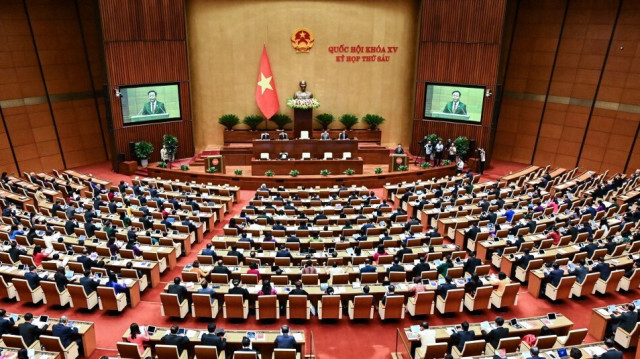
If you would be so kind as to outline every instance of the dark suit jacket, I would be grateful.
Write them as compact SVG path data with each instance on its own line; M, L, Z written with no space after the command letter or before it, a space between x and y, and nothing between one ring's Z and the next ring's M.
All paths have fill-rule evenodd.
M594 356L594 359L620 359L624 358L622 352L616 349L610 349L612 350L607 350L606 352L599 356Z
M498 327L488 332L485 336L485 340L490 343L493 347L493 348L497 348L499 344L500 339L508 337L509 331L509 329L502 327Z
M188 293L187 288L181 285L172 284L167 288L167 293L173 294L177 294L179 302L182 303L182 302L187 295Z
M166 109L165 108L164 103L161 102L156 100L156 104L153 113L151 110L151 102L146 102L143 107L141 115L145 115L158 114L162 114L166 113Z
M455 113L456 114L466 115L467 113L466 104L465 104L458 100L458 104L456 108ZM453 101L449 101L445 106L442 112L445 113L454 113L453 108Z
M27 346L31 346L39 337L40 335L44 333L48 325L46 325L41 329L35 325L25 322L18 326L19 335L23 337L24 341Z
M638 312L634 311L629 311L621 313L620 315L611 315L612 319L619 321L617 325L615 326L614 330L620 327L629 333L633 331L638 320Z
M28 254L27 251L23 250L21 250L16 247L17 248L10 248L8 252L12 260L12 261L17 262L19 261L19 256L22 255L26 255Z
M576 280L578 283L582 283L585 279L587 274L589 274L589 269L583 266L579 266L581 267L576 267L576 269L572 271L569 272L570 275L576 276Z
M28 272L24 274L25 281L26 279L31 289L34 289L38 287L41 280L41 279L36 273L30 272Z
M437 294L441 296L442 298L446 298L447 292L450 290L455 289L457 288L455 284L451 283L450 284L444 283L446 284L442 284L438 285L437 290L436 289Z
M451 335L451 337L456 346L459 350L463 350L464 344L468 341L473 341L475 337L475 335L473 331L465 331L461 330Z
M609 264L607 263L598 263L593 269L594 272L599 272L600 274L600 278L606 281L609 277L611 273L611 269Z
M74 233L74 229L78 227L78 225L71 221L67 221L65 224L65 230L68 235L69 233L69 235Z
M73 340L73 336L79 332L77 327L72 328L66 325L58 323L52 326L52 335L60 338L62 345L66 348L71 344Z
M588 257L591 258L594 252L594 251L598 249L598 245L594 243L591 243L580 249L581 252L586 252Z
M206 333L208 334L204 334L201 338L201 341L202 345L212 346L216 346L216 347L218 351L219 352L225 349L226 345L226 338L222 338L215 334L211 333Z
M7 334L9 334L11 328L12 328L15 323L13 319L14 318L4 318L0 319L0 335Z
M469 258L465 263L463 267L463 272L466 272L472 274L474 273L477 266L482 265L482 261L478 258L473 257L475 258Z
M67 277L63 274L56 272L54 275L54 279L56 283L56 285L59 291L64 291L69 283L69 281Z
M247 289L240 287L234 287L228 290L228 294L239 294L243 296L243 300L244 300L248 299L249 295L249 293Z
M530 261L534 259L534 256L530 254L528 255L524 255L519 259L517 261L518 264L521 268L526 269Z
M84 277L80 278L80 284L83 286L85 291L87 295L89 295L97 290L98 285L99 287L99 282L94 280L93 278L87 277Z
M165 345L173 345L177 346L179 354L181 354L186 348L189 343L189 341L188 337L180 335L174 334L167 334L161 338L161 343Z
M295 349L296 347L296 341L294 337L293 336L286 334L288 335L278 335L275 340L274 343L276 348L285 349Z
M557 270L553 270L548 273L548 274L544 276L549 280L549 283L555 287L557 287L564 274L564 271L560 269Z

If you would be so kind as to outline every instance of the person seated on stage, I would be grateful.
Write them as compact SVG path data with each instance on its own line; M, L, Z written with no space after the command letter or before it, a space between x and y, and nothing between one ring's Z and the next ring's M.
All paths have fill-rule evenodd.
M345 140L349 139L349 135L348 137L346 130L344 130L339 134L338 139L341 140Z
M288 138L288 137L287 133L283 131L279 133L278 139L283 140L289 139Z
M263 140L269 140L270 138L270 134L268 132L264 132L263 134L262 132L260 139Z
M282 151L278 156L278 159L282 160L286 160L289 159L289 156L287 152L286 151Z
M324 131L321 135L320 139L323 140L329 140L331 139L330 135L327 130L324 130Z
M403 148L402 148L401 144L398 144L395 150L394 149L394 154L403 154L405 153Z

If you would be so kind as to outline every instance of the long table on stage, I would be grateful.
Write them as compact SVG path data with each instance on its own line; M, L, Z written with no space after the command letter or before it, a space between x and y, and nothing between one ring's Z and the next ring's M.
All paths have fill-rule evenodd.
M332 152L334 157L341 158L343 152L350 152L353 158L357 156L358 146L358 139L340 140L299 139L287 140L258 140L252 140L253 150L253 157L260 158L260 153L270 153L270 158L275 158L278 154L284 150L288 153L290 158L301 158L302 153L310 153L311 158L323 158L325 152Z
M334 175L340 175L348 169L353 169L357 175L363 173L363 159L359 157L354 159L342 160L344 159L322 160L317 159L305 160L292 159L288 160L263 160L252 158L251 164L252 174L258 176L262 175L269 170L273 171L277 175L288 175L291 170L298 170L300 175L320 175L320 171L325 169L329 171Z

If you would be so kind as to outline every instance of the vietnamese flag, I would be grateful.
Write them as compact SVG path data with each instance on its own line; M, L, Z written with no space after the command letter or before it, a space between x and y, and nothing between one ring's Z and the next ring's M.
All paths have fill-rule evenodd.
M264 45L261 57L257 85L255 95L256 102L262 113L266 118L268 120L276 113L279 108L278 98L272 73L266 49Z

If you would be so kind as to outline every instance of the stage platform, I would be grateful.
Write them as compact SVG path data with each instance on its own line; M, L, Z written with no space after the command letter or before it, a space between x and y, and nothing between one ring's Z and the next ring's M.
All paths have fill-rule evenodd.
M323 187L344 184L349 186L353 184L366 186L370 188L381 188L387 183L399 183L403 181L414 181L418 179L426 179L454 175L456 171L455 165L450 165L427 169L422 169L418 166L411 164L408 171L388 173L388 165L363 165L363 175L333 175L329 176L313 175L301 175L294 177L287 175L278 175L270 177L260 174L251 174L251 166L226 166L225 174L216 174L206 173L203 166L193 166L187 171L180 170L179 165L174 165L172 169L158 168L157 163L147 166L148 177L158 177L166 179L177 179L185 181L194 181L203 183L222 184L229 184L237 186L244 190L256 190L263 183L269 186L304 186L308 187L319 186ZM235 169L243 170L243 174L239 176L234 174ZM382 168L383 173L375 174L375 168Z

